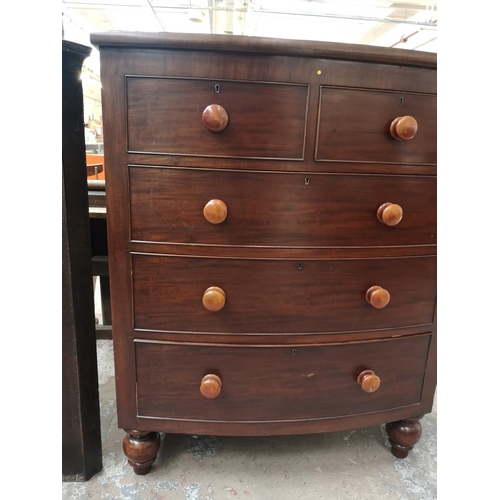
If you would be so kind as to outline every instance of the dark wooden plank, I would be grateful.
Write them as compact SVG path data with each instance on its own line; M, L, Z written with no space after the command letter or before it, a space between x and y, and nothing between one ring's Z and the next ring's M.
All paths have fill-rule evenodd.
M159 341L165 341L177 343L222 343L236 345L246 345L260 343L264 345L319 345L335 343L393 338L431 332L433 324L398 328L351 332L345 332L299 333L292 333L288 332L270 335L265 333L237 334L205 333L198 333L180 332L176 333L147 330L136 330L131 333L135 338L140 339Z
M372 92L359 90L331 88L321 88L321 92L316 159L326 161L372 162L376 163L383 162L400 164L435 164L437 159L437 100L435 96L389 92ZM409 115L416 119L418 127L415 137L407 141L395 140L389 132L390 124L396 118Z
M62 41L62 260L62 333L63 341L62 364L62 473L64 481L86 481L102 468L102 452L100 423L96 343L93 300L91 254L86 175L82 89L79 75L83 61L90 53L91 48L69 42Z
M183 257L152 256L133 254L133 275L134 325L138 329L196 332L236 333L306 333L351 331L400 327L433 323L436 295L436 259L432 257L360 260L294 261L240 259L210 259ZM224 308L216 312L207 311L201 303L205 291L212 286L220 287L227 294ZM365 293L372 285L378 285L388 290L391 295L390 303L383 309L376 309L365 300Z
M399 49L353 44L297 40L286 40L274 38L230 36L224 35L199 35L195 37L188 34L128 32L116 33L91 33L91 42L97 46L158 48L169 49L219 50L227 52L257 52L261 54L283 54L321 58L331 58L382 63L403 64L413 66L428 67L435 68L437 64L437 54L418 51L403 51Z
M184 243L223 246L316 247L364 246L432 245L436 243L436 202L437 194L436 177L333 175L268 173L130 167L130 199L134 209L131 214L131 236L134 241ZM386 202L401 204L404 217L398 225L390 227L377 220L377 209ZM221 224L208 223L203 214L205 205L212 199L221 199L227 207L227 217Z
M122 300L126 301L125 297L131 297L131 263L126 251L130 237L129 222L128 177L124 157L126 151L125 106L125 87L124 76L118 69L123 62L121 57L115 58L115 54L100 52L101 61L102 99L105 135L106 191L106 220L108 236L107 240L109 264L109 273L115 277L110 281L111 309L113 325L113 346L115 353L122 353L115 358L115 375L119 388L116 393L118 426L122 428L135 429L135 366L134 353L127 338L126 329L132 322L132 313L130 309L122 306ZM112 118L106 126L106 117ZM118 120L113 124L114 119Z
M198 345L169 344L136 341L138 416L187 420L244 422L318 419L378 411L420 403L424 371L429 348L430 334L396 339L335 345L285 347ZM222 382L220 395L211 401L200 395L200 382L206 374L216 374ZM358 375L369 368L380 378L380 387L373 393L365 393L357 382Z
M223 80L209 80L126 77L127 107L128 151L201 156L270 158L303 160L306 116L308 99L308 86L264 83L248 83ZM212 132L205 127L202 121L202 114L206 107L213 104L222 106L228 114L228 124L221 132ZM219 94L215 90L215 85L219 85Z

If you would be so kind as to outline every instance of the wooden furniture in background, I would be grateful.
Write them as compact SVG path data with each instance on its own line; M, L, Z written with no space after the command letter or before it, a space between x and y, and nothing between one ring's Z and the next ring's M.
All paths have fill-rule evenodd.
M96 279L99 278L100 290L100 300L103 324L96 324L96 339L112 339L112 327L109 278L107 233L105 180L88 180L88 212L90 225L92 264L92 274L94 278L94 291L95 289Z
M95 169L88 170L87 175L90 180L96 180L105 181L105 159L103 154L98 154L90 153L86 152L86 159L87 167L93 166L97 166L98 172L96 173Z
M100 425L97 361L92 284L92 273L85 158L84 122L83 117L83 97L80 74L83 61L91 53L91 48L63 40L62 45L62 340L62 473L64 481L86 481L102 468L102 451Z
M103 164L101 163L98 163L94 164L87 164L86 168L87 170L87 177L94 177L95 180L99 180L99 174L103 172Z
M100 50L107 166L106 185L109 254L117 392L118 425L125 430L124 451L137 475L149 472L159 447L159 432L246 436L327 432L386 424L394 456L405 457L421 436L420 418L432 409L436 375L436 54L366 46L225 36L137 33L98 33L90 39Z

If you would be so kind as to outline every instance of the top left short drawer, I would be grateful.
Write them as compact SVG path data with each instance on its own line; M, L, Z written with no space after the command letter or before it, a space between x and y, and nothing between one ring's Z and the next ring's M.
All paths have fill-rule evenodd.
M140 153L235 158L246 158L300 160L304 159L305 134L309 86L294 84L205 80L201 79L128 76L126 82L128 153ZM204 118L204 112L210 105L215 120L224 125L225 115L227 124L221 131L214 131L207 127L207 111Z

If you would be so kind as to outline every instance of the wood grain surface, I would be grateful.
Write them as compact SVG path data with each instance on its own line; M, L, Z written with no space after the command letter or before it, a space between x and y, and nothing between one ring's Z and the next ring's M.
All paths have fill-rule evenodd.
M435 245L437 241L436 201L437 197L436 177L332 175L219 171L189 169L133 167L129 168L131 210L131 238L137 241L242 246L293 247L324 247L357 246L364 247L410 245ZM386 202L399 203L405 214L397 227L388 227L377 219L377 209ZM215 226L206 221L203 212L205 205L214 198L222 200L227 205L227 216L224 222Z
M259 421L313 419L383 410L418 403L422 392L423 375L428 353L430 335L421 335L407 338L338 345L297 347L263 347L259 346L237 347L136 342L137 368L137 410L139 416L187 420L220 421ZM207 400L200 393L200 382L206 374L216 374L222 381L221 393L216 399ZM358 375L366 369L375 370L381 381L379 389L371 394L365 393L357 382Z

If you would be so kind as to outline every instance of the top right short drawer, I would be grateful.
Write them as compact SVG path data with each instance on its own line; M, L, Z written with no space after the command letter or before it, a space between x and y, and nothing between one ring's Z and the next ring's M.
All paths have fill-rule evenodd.
M326 161L431 165L436 165L437 150L436 95L431 95L328 87L324 86L320 88L320 97L315 157L316 161Z

